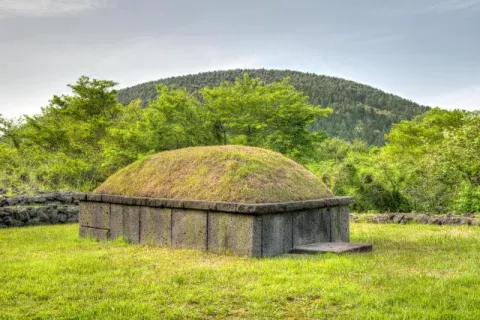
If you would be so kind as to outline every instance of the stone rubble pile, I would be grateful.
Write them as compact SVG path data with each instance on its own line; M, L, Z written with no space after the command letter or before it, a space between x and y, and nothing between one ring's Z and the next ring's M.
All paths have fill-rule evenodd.
M33 225L68 223L78 222L79 204L78 200L74 199L74 193L70 192L55 192L51 193L47 193L30 196L0 197L0 228L26 226Z
M365 215L363 218L361 214L351 214L351 221L356 222L383 223L390 223L405 224L413 222L414 223L440 225L461 225L478 226L480 223L480 219L473 214L469 214L457 215L450 213L440 215L420 213L383 213L385 214Z

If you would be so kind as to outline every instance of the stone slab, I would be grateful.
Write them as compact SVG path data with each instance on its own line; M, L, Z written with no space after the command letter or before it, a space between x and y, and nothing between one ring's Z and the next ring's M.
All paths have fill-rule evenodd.
M132 243L140 243L140 207L136 206L123 206L123 233L126 240Z
M162 208L144 207L140 207L140 243L151 244L155 244L163 246L171 246L171 209Z
M350 211L348 207L346 206L342 206L344 207L338 207L339 215L340 215L339 219L340 225L340 241L343 242L350 242L350 232L349 228L350 220Z
M221 212L236 212L240 214L253 214L257 215L272 214L320 208L342 206L346 206L353 202L353 198L347 197L336 197L325 199L272 203L249 204L245 203L231 203L210 201L192 200L164 199L159 199L140 197L129 197L116 195L96 194L83 194L76 197L81 201L110 203L141 206L162 207L196 210L214 211Z
M93 226L92 215L92 208L98 203L86 202L80 202L79 207L79 224L82 226L87 226L91 227Z
M295 246L291 251L291 253L309 254L322 253L338 253L336 254L355 252L365 252L373 250L373 244L359 243L335 242L324 242L322 243L316 243L298 246Z
M123 205L115 204L111 204L110 209L110 226L109 224L110 233L109 235L110 239L115 239L120 237L124 235L124 225L123 210L124 206Z
M208 213L208 251L219 253L233 253L233 254L257 257L261 255L261 224L259 217L246 215L239 215L228 213Z
M109 230L107 229L101 229L84 226L80 226L80 237L86 238L86 237L90 238L94 238L100 241L104 241L108 240L109 236Z
M320 242L329 242L331 237L331 231L330 227L331 223L330 218L331 220L330 212L325 208L321 209L314 209L297 212L293 215L293 246L301 245Z
M207 212L196 210L176 209L172 209L172 230L172 247L176 248L193 249L207 251Z
M289 252L293 247L292 220L292 213L283 213L285 214L267 215L262 216L262 237L261 241L262 247L262 257L273 256Z
M91 206L92 223L91 227L99 228L104 229L109 229L110 221L110 204L108 203L94 203L92 207Z
M330 242L340 242L341 240L341 218L340 220L341 212L340 207L332 207L327 209L330 215L331 219L331 235Z

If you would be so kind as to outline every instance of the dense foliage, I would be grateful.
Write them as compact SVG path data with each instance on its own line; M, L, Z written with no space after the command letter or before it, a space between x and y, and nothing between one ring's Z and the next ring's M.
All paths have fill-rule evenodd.
M356 197L356 208L361 211L374 210L379 211L468 212L480 212L480 113L472 113L461 111L450 111L433 109L411 121L404 121L395 125L386 137L388 143L383 147L367 148L362 142L349 143L339 140L328 140L322 144L323 158L309 166L320 175L336 194L346 194Z
M289 76L291 84L297 89L309 97L309 104L332 108L334 112L329 118L319 118L312 128L321 132L325 131L331 136L351 141L355 139L361 139L372 145L384 145L384 135L389 132L392 124L405 120L410 120L428 110L428 108L399 97L359 83L338 78L295 71L281 70L249 69L251 70L233 70L208 72L191 75L168 78L138 85L128 88L119 91L119 101L126 105L137 98L141 98L145 103L157 96L156 85L163 84L181 89L185 88L190 93L198 92L207 86L217 86L226 81L231 82L247 73L253 77L257 77L266 83L278 82Z
M326 116L332 111L308 104L306 96L292 87L288 80L267 84L246 75L232 83L224 83L217 87L202 89L200 98L187 92L162 85L157 86L158 96L144 109L138 99L126 107L118 103L114 82L81 77L75 85L71 85L72 94L67 96L55 96L41 114L16 123L2 119L0 123L0 187L31 189L59 189L91 190L118 169L149 154L190 146L232 144L256 146L278 151L298 160L304 160L324 136L307 129L317 118Z
M480 212L480 113L432 109L414 118L396 123L386 136L386 144L382 146L370 146L367 141L359 139L348 141L338 138L327 138L320 130L312 131L311 127L333 116L330 109L311 104L307 96L294 88L289 78L274 82L263 82L259 79L245 75L232 82L223 82L217 86L200 88L194 92L161 84L156 87L157 94L145 107L140 99L134 100L127 106L120 105L114 82L81 77L72 87L72 95L55 96L41 114L15 121L0 118L0 188L92 190L119 168L157 152L191 146L231 144L257 146L280 152L305 165L324 181L336 195L348 195L356 198L355 210L361 211Z

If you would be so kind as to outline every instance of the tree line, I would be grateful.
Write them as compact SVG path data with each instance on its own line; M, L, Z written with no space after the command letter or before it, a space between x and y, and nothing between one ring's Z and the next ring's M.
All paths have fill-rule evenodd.
M343 79L310 73L287 70L243 69L207 72L191 75L173 77L145 83L120 90L118 95L119 101L125 105L139 98L146 104L157 96L156 85L163 84L181 89L185 89L190 93L196 93L206 86L217 86L226 81L231 82L247 73L252 77L261 79L265 83L279 82L288 77L295 88L308 96L310 104L331 108L334 112L329 117L317 119L312 125L312 129L321 132L325 132L330 136L350 141L360 139L371 145L384 145L384 135L389 132L392 124L405 120L410 120L428 110L428 108L413 102L366 85Z
M194 92L161 84L156 86L157 95L146 104L139 98L125 106L119 102L115 82L82 77L70 87L72 91L70 95L54 96L40 114L16 121L0 118L0 188L12 190L92 190L114 172L128 164L156 152L191 146L230 144L256 146L278 151L303 164L317 175L338 195L348 195L356 198L355 211L480 212L480 116L479 112L451 111L432 109L414 118L395 123L385 137L386 143L382 146L372 146L361 138L350 141L330 136L318 127L318 122L333 116L333 110L312 104L308 96L295 88L289 78L268 83L246 74L232 82L226 81L214 86L206 86Z

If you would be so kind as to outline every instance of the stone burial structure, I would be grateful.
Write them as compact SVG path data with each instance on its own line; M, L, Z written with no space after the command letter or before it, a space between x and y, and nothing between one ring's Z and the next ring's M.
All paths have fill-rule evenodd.
M310 172L300 165L278 153L258 148L235 146L213 146L188 148L158 153L135 163L115 173L91 194L76 194L80 204L80 236L106 240L121 237L132 243L154 244L174 248L194 249L218 253L229 253L254 257L266 257L289 253L341 252L371 250L372 246L368 244L353 244L349 242L349 205L354 199L346 197L334 197L329 189Z

